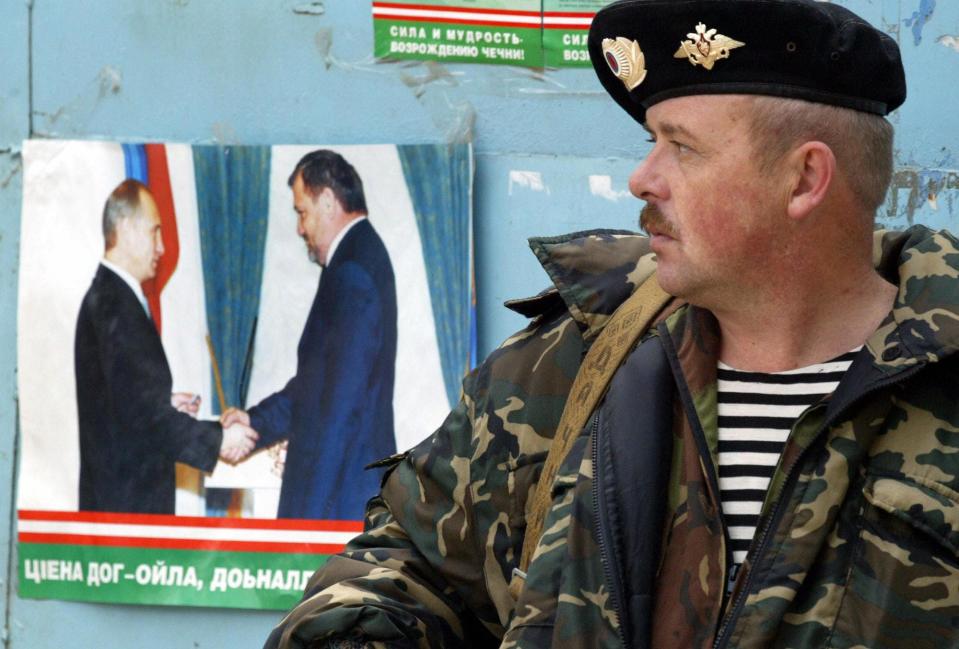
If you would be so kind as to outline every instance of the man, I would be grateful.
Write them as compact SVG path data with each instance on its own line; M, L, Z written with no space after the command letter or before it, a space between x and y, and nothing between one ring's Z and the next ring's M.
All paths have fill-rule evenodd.
M199 401L187 393L171 394L172 379L160 337L151 319L141 283L153 277L163 250L158 209L147 187L134 180L125 180L113 190L106 202L103 213L104 257L80 307L75 336L75 367L80 439L79 510L163 514L175 514L175 462L181 462L210 473L220 456L235 463L252 449L256 433L241 425L222 432L219 423L194 420Z
M605 231L531 242L557 288L513 306L535 319L464 381L464 400L436 433L397 462L368 510L366 531L313 576L303 601L275 630L266 646L288 647L939 647L959 644L959 558L959 358L959 241L923 228L873 235L871 223L892 176L892 129L883 116L903 103L906 85L897 47L891 39L840 6L808 0L619 0L598 12L588 37L593 65L604 87L650 134L654 147L629 180L632 193L646 202L641 219L650 239ZM618 367L605 355L588 353L580 377L614 372L603 398L584 421L546 493L549 510L527 571L519 570L526 525L536 515L532 494L558 427L592 389L570 391L583 353L620 340L626 353ZM662 288L675 296L635 347L628 346L638 318L619 317L655 270Z
M298 346L296 373L286 386L246 412L232 408L221 417L224 426L236 421L251 425L260 435L258 448L288 440L278 512L278 518L358 520L363 516L365 500L379 486L379 475L363 470L366 465L395 453L392 403L396 352L396 300L394 275L387 251L368 219L362 181L353 167L341 155L329 150L316 150L301 158L289 178L299 235L305 241L310 258L324 269Z

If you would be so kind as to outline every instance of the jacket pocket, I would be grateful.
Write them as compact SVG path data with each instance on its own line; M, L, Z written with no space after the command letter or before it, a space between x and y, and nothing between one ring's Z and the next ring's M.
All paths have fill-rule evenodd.
M959 494L938 482L915 476L890 477L870 475L866 480L857 546L853 554L847 584L830 646L907 647L911 649L959 647L959 537Z

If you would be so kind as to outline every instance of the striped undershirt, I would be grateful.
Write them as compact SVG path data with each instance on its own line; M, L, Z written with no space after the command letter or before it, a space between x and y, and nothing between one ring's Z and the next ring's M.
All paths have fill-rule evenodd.
M769 483L793 424L806 409L834 391L857 352L858 348L829 361L785 372L768 373L742 372L719 361L718 372L719 487L724 520L731 540L733 564L730 574L733 579L745 557L753 538Z

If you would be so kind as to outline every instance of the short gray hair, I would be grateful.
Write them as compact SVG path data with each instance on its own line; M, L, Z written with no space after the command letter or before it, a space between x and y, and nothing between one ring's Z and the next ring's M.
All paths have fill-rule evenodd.
M149 193L149 189L139 181L132 179L126 179L117 186L111 193L104 206L102 220L102 228L106 250L110 250L116 243L116 228L119 221L138 214L140 207L142 193Z
M751 132L756 140L755 144L758 161L761 167L774 166L793 147L808 141L821 141L831 149L837 161L837 167L864 210L873 215L882 204L891 181L893 169L893 127L884 117L847 108L795 99L757 96L751 98Z

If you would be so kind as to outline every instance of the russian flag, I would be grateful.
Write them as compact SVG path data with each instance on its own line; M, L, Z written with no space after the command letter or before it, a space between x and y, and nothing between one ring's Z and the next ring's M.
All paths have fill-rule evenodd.
M157 205L161 221L161 233L165 251L158 263L156 277L143 283L143 287L157 330L162 333L162 310L160 297L161 293L176 270L180 252L176 213L170 181L170 176L165 144L123 144L125 176L138 180L149 188Z

